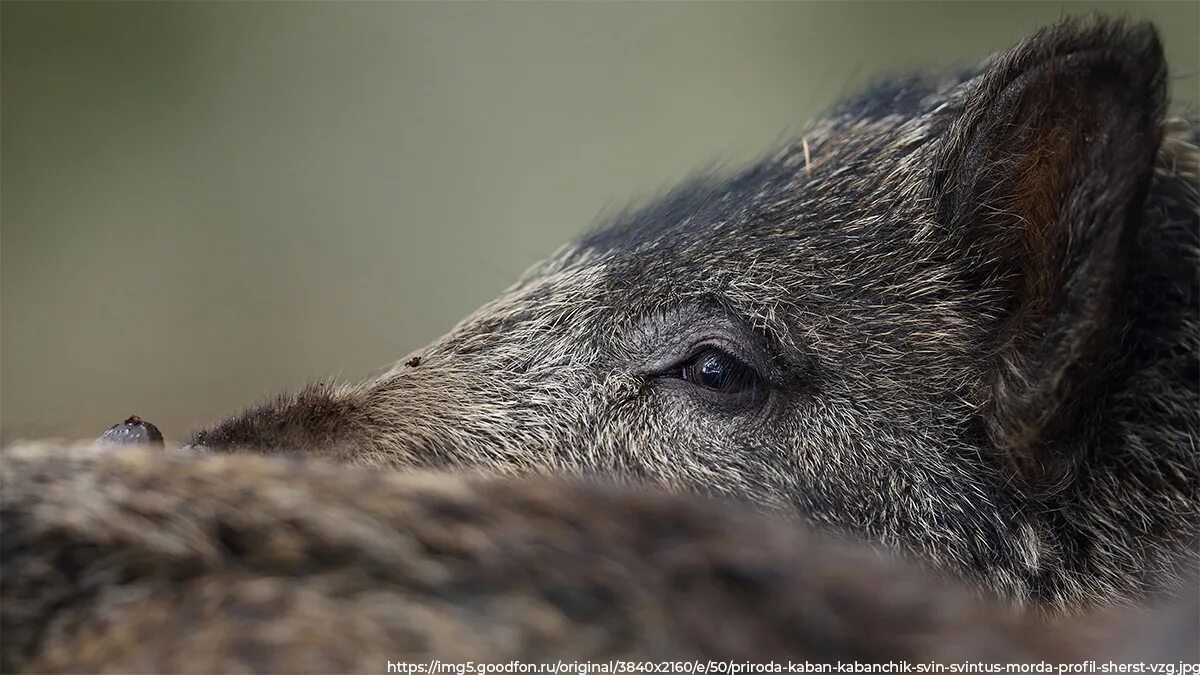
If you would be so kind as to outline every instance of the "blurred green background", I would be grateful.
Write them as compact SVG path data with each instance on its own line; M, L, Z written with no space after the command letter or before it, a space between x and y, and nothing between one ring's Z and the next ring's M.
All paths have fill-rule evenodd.
M1098 10L1154 20L1165 35L1176 101L1197 105L1199 3L569 3L4 3L0 14L0 437L91 437L132 412L156 422L170 439L270 393L323 377L361 378L433 338L513 281L522 270L624 203L652 195L700 166L744 161L766 152L843 93L886 72L970 64L1060 16Z

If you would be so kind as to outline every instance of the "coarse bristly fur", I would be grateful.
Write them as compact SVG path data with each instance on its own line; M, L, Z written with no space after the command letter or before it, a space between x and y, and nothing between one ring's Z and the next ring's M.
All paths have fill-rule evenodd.
M831 533L895 551L1015 604L1060 612L1135 602L1178 580L1175 570L1195 564L1200 504L1200 375L1198 139L1195 120L1165 120L1167 70L1154 28L1109 20L1069 20L1042 30L969 74L941 80L896 79L843 102L811 126L794 145L731 177L696 180L568 246L446 335L369 382L316 386L257 407L192 435L195 454L275 454L351 464L516 476L594 477L747 501ZM186 473L218 472L246 493L271 490L250 463L239 473L228 456L182 459L148 483L103 464L66 464L59 479L5 469L13 487L36 481L146 492L168 508L211 503L187 482ZM711 354L746 377L734 392L705 387L688 374ZM4 577L31 573L27 557L61 540L14 538ZM337 499L304 497L341 481L298 483L295 497L279 496L305 519L308 508L336 508ZM5 501L6 515L29 528L53 509L32 491L25 501ZM243 545L185 520L177 535L219 538L207 545ZM477 578L454 588L462 608L489 589ZM505 504L520 492L501 482L479 489ZM158 570L149 553L132 573ZM221 610L200 602L196 622ZM101 527L96 547L119 541ZM295 466L298 477L333 470ZM414 499L398 487L395 510ZM658 505L692 504L659 494Z
M1063 623L1015 613L866 548L824 538L781 518L694 496L546 479L538 481L373 471L276 458L224 455L200 462L149 450L30 444L8 449L0 473L4 522L0 668L7 672L381 672L392 661L507 662L710 659L723 661L1072 663L1091 658L1142 658L1156 662L1195 661L1195 641L1178 636L1196 624L1178 620L1182 611L1195 614L1196 602L1167 605L1130 624L1129 616L1103 615ZM54 558L21 554L29 550L56 551Z
M1090 18L1046 28L969 74L938 83L911 77L877 86L837 106L795 145L729 179L695 181L569 246L437 341L375 380L314 388L246 412L194 435L200 447L314 454L355 464L477 469L495 473L616 474L673 488L714 492L793 511L811 522L904 551L1013 599L1059 609L1137 599L1163 581L1164 571L1196 536L1200 493L1197 336L1197 125L1181 120L1165 123L1166 65L1153 27ZM758 398L713 396L672 377L672 369L707 344L729 352L757 369L763 381Z

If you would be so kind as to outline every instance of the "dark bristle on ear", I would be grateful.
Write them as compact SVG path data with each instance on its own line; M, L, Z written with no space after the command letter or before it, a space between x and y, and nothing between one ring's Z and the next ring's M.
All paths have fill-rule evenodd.
M933 164L933 199L941 224L962 240L969 253L962 273L982 289L997 294L1001 314L986 428L1016 473L1029 477L1067 471L1072 458L1059 451L1059 437L1086 433L1082 403L1102 394L1102 378L1122 331L1121 289L1134 251L1139 220L1161 140L1166 96L1166 65L1156 31L1151 25L1093 19L1067 21L1039 32L995 59L979 75Z

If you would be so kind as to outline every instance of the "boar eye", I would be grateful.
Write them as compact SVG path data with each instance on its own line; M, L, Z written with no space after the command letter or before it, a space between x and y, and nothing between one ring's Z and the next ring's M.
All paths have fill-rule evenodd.
M689 361L680 366L679 377L684 381L715 392L726 394L737 394L751 389L759 383L759 375L755 370L735 357L721 350L714 348L707 348Z

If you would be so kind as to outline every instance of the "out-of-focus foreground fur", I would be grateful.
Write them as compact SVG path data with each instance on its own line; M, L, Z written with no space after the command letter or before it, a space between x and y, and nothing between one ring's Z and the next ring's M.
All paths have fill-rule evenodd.
M4 455L0 592L5 670L380 670L387 659L701 655L742 659L1074 660L1118 646L1168 661L1188 650L1089 618L1049 627L1030 616L1152 601L1195 563L1200 501L1197 125L1166 118L1166 66L1152 26L1070 20L1041 31L973 72L942 80L896 79L844 102L812 125L798 143L730 178L697 181L564 249L450 332L376 379L314 388L255 407L193 434L186 457L28 447ZM1168 636L1196 626L1192 605L1159 615ZM862 541L915 561L924 571L824 537ZM442 470L438 478L389 475L384 469ZM1020 617L975 594L1032 610Z
M697 497L557 481L490 480L443 474L406 475L271 458L228 456L197 460L143 450L28 445L7 450L0 475L3 498L3 669L33 672L382 672L389 660L510 661L708 658L733 660L1071 662L1102 656L1128 656L1133 646L1160 660L1194 659L1178 636L1195 627L1176 623L1166 635L1157 624L1110 643L1111 621L1101 618L1057 626L1014 614L910 566L857 546L824 538L787 521Z

